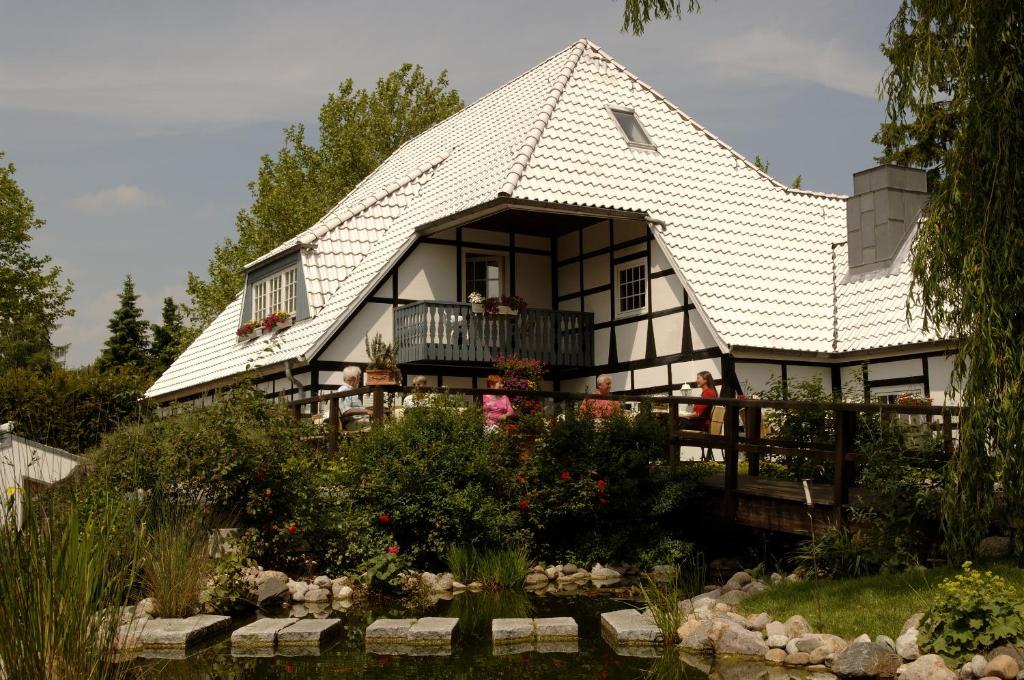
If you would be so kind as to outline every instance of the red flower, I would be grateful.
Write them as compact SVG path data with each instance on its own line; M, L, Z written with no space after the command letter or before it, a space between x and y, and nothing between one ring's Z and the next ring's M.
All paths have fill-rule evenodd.
M598 489L603 489L607 486L606 482L602 479L598 479L600 480L597 480L596 485Z
M600 497L599 496L598 501L603 507L603 505L607 505L608 501L605 497Z
M561 475L561 479L564 481L569 481L570 479L570 473L567 471L562 471Z
M398 555L400 551L399 547L397 546L389 546L387 550L390 554L394 555Z
M527 510L529 506L529 501L526 499L520 499L517 504L518 508L521 510Z
M391 520L391 516L385 513L381 513L383 514L379 514L377 518L380 523L385 524L389 523Z
M293 664L289 663L288 663L285 668L286 672L290 674L294 672L295 668Z
M295 534L297 530L297 525L295 522L291 522L288 527L288 532L291 534Z
M266 497L270 497L272 494L272 490L268 488L266 490L265 488L264 496Z

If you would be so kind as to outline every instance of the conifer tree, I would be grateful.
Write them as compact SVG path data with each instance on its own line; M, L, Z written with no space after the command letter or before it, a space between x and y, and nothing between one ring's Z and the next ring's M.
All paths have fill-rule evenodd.
M172 297L164 297L161 318L161 324L152 324L152 343L150 352L154 369L159 372L166 370L180 354L183 350L188 329L183 325L183 316L180 306L175 303Z
M129 273L125 278L122 291L119 295L119 305L108 323L110 333L97 364L100 369L104 370L115 367L128 366L148 369L151 364L149 350L149 323L142 319L142 312L137 303L139 296L136 294L132 277Z

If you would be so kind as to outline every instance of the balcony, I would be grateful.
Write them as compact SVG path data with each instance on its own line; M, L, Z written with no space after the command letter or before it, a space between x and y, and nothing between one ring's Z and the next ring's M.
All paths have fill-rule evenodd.
M486 315L472 312L469 303L422 301L396 308L394 315L394 338L398 345L398 363L403 364L415 363L468 364L490 363L498 354L516 354L521 357L536 359L551 367L593 367L593 313L581 312L528 309L516 315Z

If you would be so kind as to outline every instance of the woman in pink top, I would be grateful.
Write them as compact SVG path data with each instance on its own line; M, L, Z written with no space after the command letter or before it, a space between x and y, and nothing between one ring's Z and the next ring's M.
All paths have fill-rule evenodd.
M482 400L484 415L484 420L485 430L493 430L505 419L514 414L514 410L509 399L506 395L484 395ZM500 376L490 374L487 378L487 385L488 389L502 389L502 382Z

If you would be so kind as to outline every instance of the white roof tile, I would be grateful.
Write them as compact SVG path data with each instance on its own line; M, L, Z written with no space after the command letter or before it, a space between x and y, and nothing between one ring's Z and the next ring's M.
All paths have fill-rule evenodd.
M840 310L834 329L832 244L845 240L845 197L790 189L760 171L586 39L579 41L403 145L312 227L249 265L260 263L299 243L312 316L271 337L239 344L233 332L240 322L241 297L229 306L149 389L149 397L168 396L234 375L248 368L312 356L400 255L414 241L416 227L469 209L501 196L644 212L665 226L659 236L724 344L819 352L867 349L930 339L906 323L903 312L910 281L905 251L895 271L864 278L839 278L835 291ZM632 108L658 149L630 148L609 114L608 105ZM836 271L846 272L845 247L837 247Z

